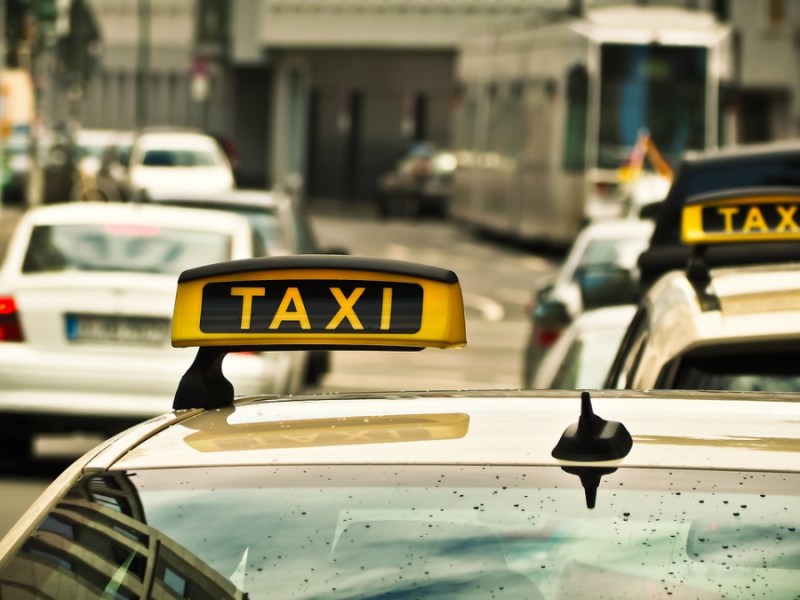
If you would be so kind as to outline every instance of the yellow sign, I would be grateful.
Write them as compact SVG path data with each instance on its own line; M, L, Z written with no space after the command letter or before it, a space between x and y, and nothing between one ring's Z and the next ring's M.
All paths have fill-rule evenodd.
M699 244L800 240L800 189L796 192L769 192L761 191L757 194L745 191L740 194L731 193L724 197L716 197L706 200L688 202L682 212L682 241L688 245Z
M176 298L172 334L173 346L197 346L387 346L400 348L447 347L463 346L466 342L462 295L457 277L452 271L408 263L347 256L311 256L305 255L233 261L186 271L180 277Z

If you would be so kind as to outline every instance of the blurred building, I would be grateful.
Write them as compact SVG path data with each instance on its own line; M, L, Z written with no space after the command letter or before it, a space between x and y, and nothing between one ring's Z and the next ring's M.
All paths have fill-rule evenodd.
M379 174L391 166L412 141L425 139L444 146L449 143L450 107L457 98L454 66L459 41L472 32L543 9L578 10L583 6L614 3L597 0L210 0L91 0L103 43L102 62L83 97L80 115L83 126L124 128L164 124L199 127L233 141L238 148L241 182L252 185L271 185L303 181L307 195L369 200ZM739 89L726 98L740 109L733 128L742 142L794 136L800 128L800 0L679 0L660 2L714 11L737 28L739 44Z

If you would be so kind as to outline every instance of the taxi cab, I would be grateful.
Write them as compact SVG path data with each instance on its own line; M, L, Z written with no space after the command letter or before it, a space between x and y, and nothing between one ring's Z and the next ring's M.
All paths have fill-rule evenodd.
M785 395L614 391L458 391L239 397L220 371L224 354L250 348L317 347L406 351L428 348L458 348L466 343L462 296L457 276L446 269L362 257L313 255L277 257L220 263L185 271L179 278L172 332L173 345L198 348L196 360L177 386L173 412L138 425L87 454L61 475L0 543L0 593L1 597L226 598L753 598L796 599L800 583L800 540L796 509L800 492L800 442L796 435L800 403Z
M800 190L793 188L742 188L721 193L707 194L690 199L683 211L682 238L692 256L685 269L664 274L645 294L622 342L606 382L606 387L641 389L706 389L799 392L800 388L796 357L800 347L800 264L791 258L800 235Z

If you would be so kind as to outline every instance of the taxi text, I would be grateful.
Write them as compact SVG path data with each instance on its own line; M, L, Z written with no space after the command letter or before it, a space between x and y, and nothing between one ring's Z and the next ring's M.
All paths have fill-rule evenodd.
M207 333L326 333L356 332L413 333L419 331L421 324L423 291L420 285L412 283L365 281L307 280L276 280L271 282L246 281L209 283L204 287L200 322L200 329Z

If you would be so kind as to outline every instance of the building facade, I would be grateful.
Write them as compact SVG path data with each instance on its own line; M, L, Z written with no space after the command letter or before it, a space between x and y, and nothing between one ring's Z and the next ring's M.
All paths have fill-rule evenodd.
M126 128L155 125L194 126L233 140L239 152L241 183L252 186L301 185L308 196L371 200L376 178L393 165L414 140L427 140L446 147L450 142L451 106L458 99L454 68L460 42L472 33L498 22L524 18L532 11L547 9L576 10L603 0L190 0L91 0L103 42L102 64L83 94L78 117L83 127ZM738 87L729 100L737 105L736 138L746 142L795 136L800 130L800 0L678 0L666 3L712 10L733 25L738 34Z

